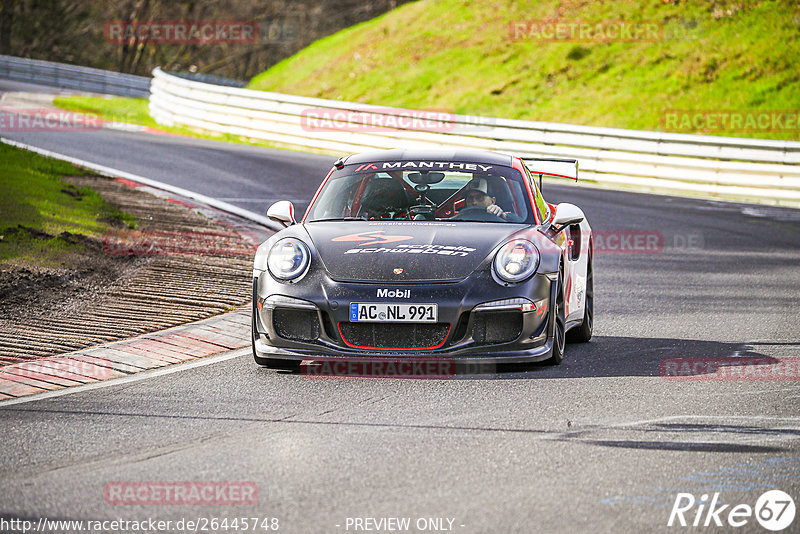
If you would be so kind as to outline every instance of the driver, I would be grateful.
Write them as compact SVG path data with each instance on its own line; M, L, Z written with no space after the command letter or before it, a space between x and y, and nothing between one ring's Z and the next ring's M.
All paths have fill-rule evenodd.
M485 179L473 179L469 185L465 195L465 208L476 207L484 207L488 213L502 218L506 218L506 214L501 207L497 205L495 197L490 197L487 192L487 183Z

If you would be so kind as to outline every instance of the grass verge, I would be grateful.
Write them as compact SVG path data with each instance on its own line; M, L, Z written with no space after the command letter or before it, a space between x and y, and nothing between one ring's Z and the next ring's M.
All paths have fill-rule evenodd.
M3 163L3 169L0 175L0 194L3 198L0 214L0 262L7 264L31 264L43 266L62 265L68 255L84 250L86 239L96 239L114 228L124 227L135 228L137 223L134 217L117 209L102 198L98 193L87 187L77 187L65 181L65 177L90 174L90 172L66 163L0 143L0 159Z
M784 110L800 116L800 72L797 68L800 49L800 4L793 0L646 0L635 2L624 0L566 2L562 0L470 2L458 0L423 0L402 6L382 16L324 38L252 79L249 87L253 89L403 108L448 110L455 113L631 129L794 140L800 139L800 119L791 128L784 122L782 131L753 131L709 130L682 121L668 125L670 111L735 111ZM608 36L607 42L540 38L530 22L555 19L566 24L584 22L592 27L609 28L608 21L624 21L631 24L655 24L655 37L625 42L606 30L594 34Z

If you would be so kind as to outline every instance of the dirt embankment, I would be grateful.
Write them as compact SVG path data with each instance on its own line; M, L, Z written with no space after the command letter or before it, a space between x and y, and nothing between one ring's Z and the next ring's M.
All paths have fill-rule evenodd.
M205 318L240 306L250 301L252 260L256 243L265 237L265 229L207 209L198 212L196 207L179 200L161 197L149 188L140 188L129 182L98 177L72 177L64 180L79 187L88 186L97 191L113 205L137 218L139 222L136 231L121 227L99 238L67 233L58 236L66 245L80 243L79 250L68 254L62 266L47 268L23 264L3 265L0 274L0 364L51 356ZM30 232L24 228L17 228L18 232ZM42 235L43 240L54 236Z

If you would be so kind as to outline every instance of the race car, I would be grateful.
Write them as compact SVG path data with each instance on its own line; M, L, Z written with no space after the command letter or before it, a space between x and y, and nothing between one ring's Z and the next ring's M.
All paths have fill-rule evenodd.
M259 246L254 260L252 346L256 364L274 368L298 368L303 360L408 357L443 358L464 363L562 362L566 341L585 342L591 339L593 326L592 231L581 209L571 203L547 204L541 193L541 175L577 178L577 161L552 158L527 160L503 154L473 150L392 149L358 154L338 159L319 187L301 221L295 221L293 203L283 200L270 206L267 216L284 227Z

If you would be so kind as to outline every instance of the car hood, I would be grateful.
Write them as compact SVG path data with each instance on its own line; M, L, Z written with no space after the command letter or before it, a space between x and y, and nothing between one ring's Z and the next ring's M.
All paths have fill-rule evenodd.
M349 222L317 222L304 225L329 275L336 280L403 283L459 280L465 278L478 268L492 251L511 235L528 226L518 224L416 222L401 223Z

